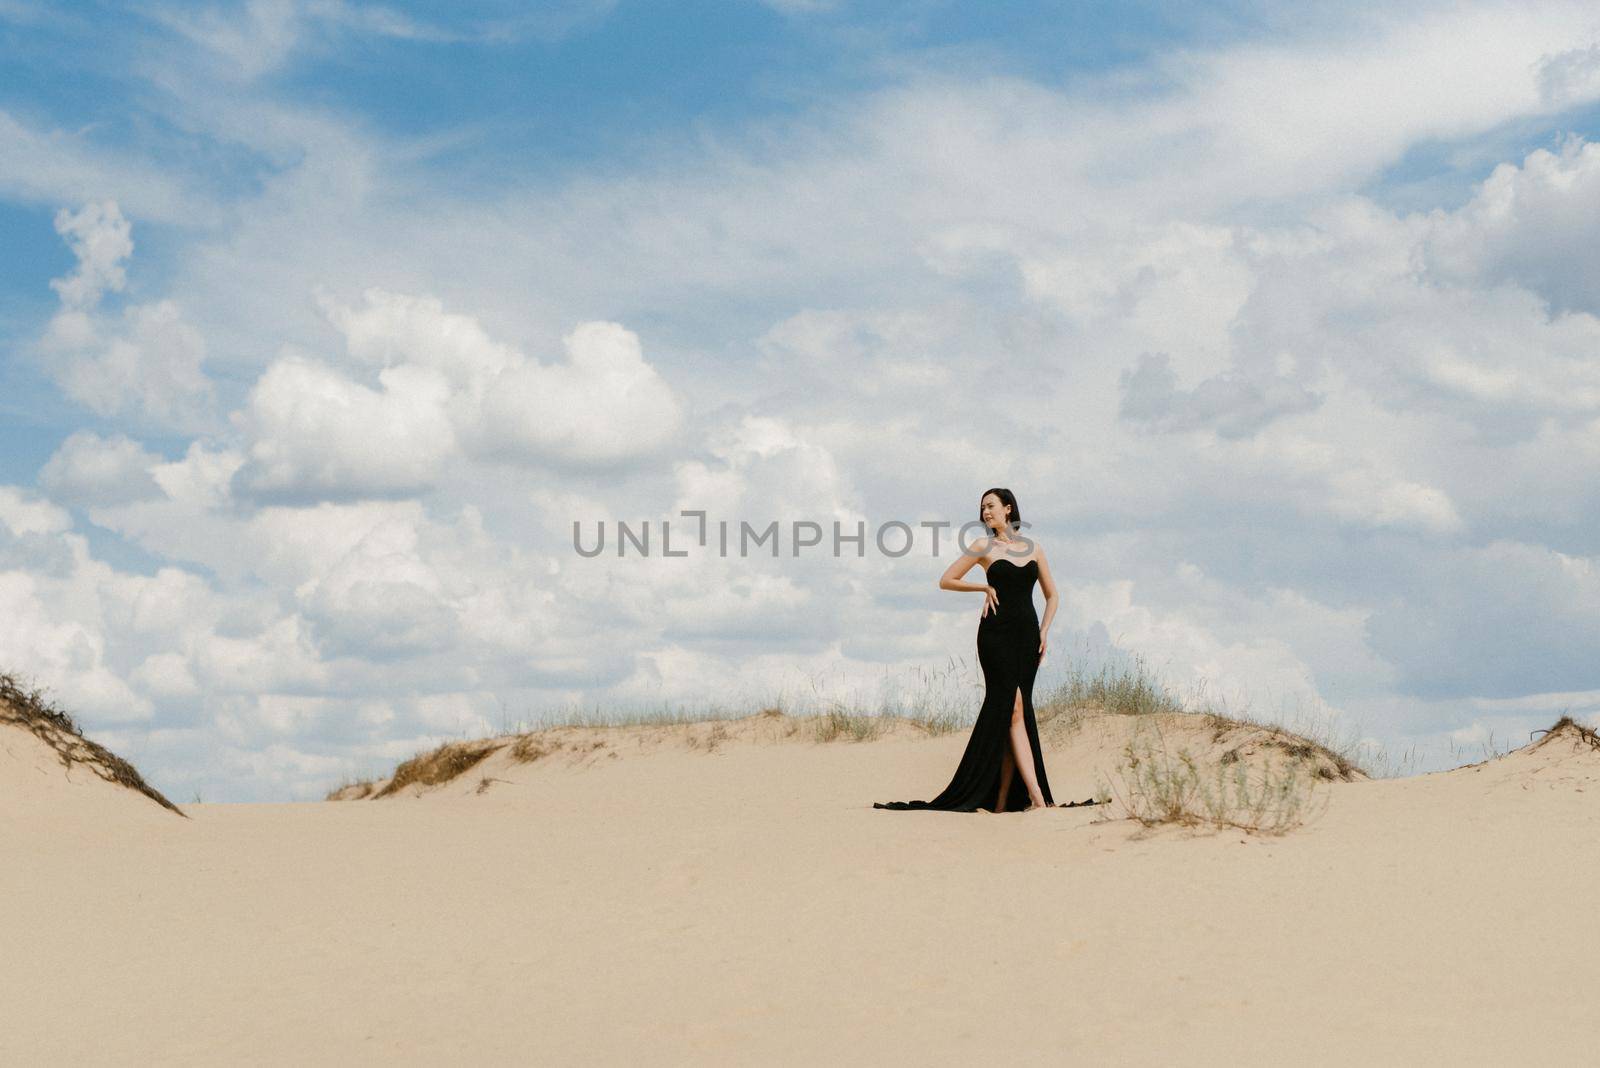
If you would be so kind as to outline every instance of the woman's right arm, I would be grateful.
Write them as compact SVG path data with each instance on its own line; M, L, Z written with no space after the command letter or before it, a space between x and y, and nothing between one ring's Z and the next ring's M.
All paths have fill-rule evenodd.
M941 576L939 582L939 589L963 592L984 592L986 603L984 609L984 614L997 605L997 593L989 584L968 583L961 580L972 568L986 558L989 547L989 538L981 538L970 549L950 565Z

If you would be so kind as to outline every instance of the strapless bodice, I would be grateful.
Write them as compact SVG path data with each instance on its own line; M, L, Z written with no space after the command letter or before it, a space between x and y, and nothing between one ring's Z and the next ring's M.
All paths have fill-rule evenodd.
M1037 560L1031 559L1020 566L1005 557L991 562L986 573L988 585L994 586L998 600L997 608L984 616L980 625L997 625L1038 626L1038 619L1034 606L1032 592L1037 577Z

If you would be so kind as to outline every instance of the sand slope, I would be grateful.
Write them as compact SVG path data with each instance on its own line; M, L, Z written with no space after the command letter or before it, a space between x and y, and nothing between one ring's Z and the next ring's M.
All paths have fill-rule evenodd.
M194 819L93 822L65 811L54 821L0 820L1 1062L311 1063L596 1063L643 1057L654 1063L964 1063L994 1057L1026 1063L1591 1063L1600 936L1583 918L1600 870L1600 751L1573 731L1483 765L1408 780L1330 782L1331 802L1320 820L1281 839L1141 827L1093 808L996 815L874 811L871 801L932 795L949 777L965 736L819 744L793 739L636 747L617 756L483 766L415 801L184 806ZM1086 797L1121 724L1107 720L1047 738L1046 760L1059 798Z
M793 718L773 710L737 719L662 726L568 727L459 743L402 764L392 776L330 792L329 800L373 800L482 796L492 791L502 794L561 771L588 769L615 761L684 753L716 754L749 747L814 746L818 736L816 721ZM1202 714L1159 714L1136 717L1090 713L1058 716L1040 724L1041 744L1054 756L1045 763L1057 802L1084 800L1093 794L1096 781L1111 784L1131 742L1141 751L1160 746L1174 754L1186 751L1202 764L1240 760L1251 765L1278 767L1286 759L1302 760L1307 774L1326 780L1366 779L1364 772L1340 765L1334 755L1284 731L1234 721L1221 724ZM906 768L917 776L905 789L931 796L949 779L971 728L966 728L930 747L928 733L905 720L889 719L872 745L915 743L921 762ZM954 745L954 759L945 751Z
M0 810L9 822L52 827L56 833L74 835L90 831L98 824L130 821L134 826L154 818L158 823L183 814L157 791L149 787L133 767L114 754L82 736L69 716L41 704L38 696L18 688L10 676L0 675Z

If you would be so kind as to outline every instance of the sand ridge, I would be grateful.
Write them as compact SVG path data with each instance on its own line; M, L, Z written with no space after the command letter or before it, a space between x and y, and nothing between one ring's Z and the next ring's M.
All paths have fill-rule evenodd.
M701 722L615 726L561 726L533 732L450 743L402 764L389 776L335 789L328 800L377 800L402 798L479 796L517 786L533 777L666 754L714 754L751 746L863 744L829 730L827 721L766 710L743 718ZM1113 714L1090 708L1049 716L1039 726L1050 775L1060 764L1071 781L1093 784L1113 780L1129 746L1190 753L1202 766L1242 762L1253 767L1299 760L1309 775L1326 781L1358 781L1368 776L1324 748L1281 729L1199 713L1162 713L1139 716ZM951 745L958 755L971 729L970 725L936 736L909 720L884 716L870 744L930 745L942 761ZM1083 800L1079 793L1060 795L1058 801Z
M86 810L95 808L139 810L155 805L181 816L180 810L146 782L130 763L82 735L71 716L43 700L42 694L22 688L12 676L0 674L0 804L15 813L25 806L47 812L67 804Z

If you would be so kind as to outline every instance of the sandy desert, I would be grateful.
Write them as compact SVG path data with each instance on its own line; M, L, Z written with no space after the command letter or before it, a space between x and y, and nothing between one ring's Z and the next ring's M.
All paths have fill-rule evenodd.
M872 801L932 796L956 764L966 731L935 737L901 724L870 741L820 741L801 719L772 711L726 722L560 729L481 742L436 784L425 773L347 788L338 802L162 805L79 752L62 757L62 736L15 717L0 725L0 1005L0 1061L8 1064L691 1063L957 1064L988 1058L1028 1064L1592 1064L1600 942L1587 897L1600 878L1600 740L1570 721L1509 754L1448 772L1385 780L1320 772L1321 808L1287 834L1137 822L1117 803L1016 813L885 812ZM1040 725L1057 802L1085 799L1114 779L1138 718L1088 710ZM1207 760L1258 762L1273 746L1258 728L1219 732L1200 715L1163 715L1161 738Z

